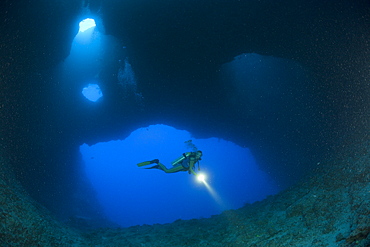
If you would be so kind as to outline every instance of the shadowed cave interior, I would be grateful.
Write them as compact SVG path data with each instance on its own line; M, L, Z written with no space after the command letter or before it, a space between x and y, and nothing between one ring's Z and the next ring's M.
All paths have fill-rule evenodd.
M1 117L1 243L5 246L25 245L35 246L252 246L366 246L370 243L369 196L369 149L370 3L364 0L316 1L197 1L97 1L65 1L4 2L1 9L2 23L0 27L1 75L0 111ZM136 167L137 163L158 158L167 166L184 152L202 150L201 171L207 175L207 187L186 172L167 174L162 171ZM95 20L95 26L82 30L79 24L88 18Z

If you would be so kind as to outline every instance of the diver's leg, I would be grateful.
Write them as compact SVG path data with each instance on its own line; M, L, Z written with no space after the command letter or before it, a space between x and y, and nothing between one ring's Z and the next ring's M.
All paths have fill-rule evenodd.
M143 162L136 165L139 166L139 167L155 163L157 163L157 165L150 167L144 169L158 169L162 170L167 173L173 173L181 171L185 170L183 169L185 168L181 165L178 165L173 167L169 169L161 163L160 163L158 159L155 159L155 160Z
M158 166L160 166L160 168L158 169L160 169L167 173L173 173L181 171L185 170L184 169L181 165L175 166L169 169L166 168L163 164L159 163L158 162Z
M168 169L161 163L157 160L153 160L158 162L154 162L152 163L157 163L157 165L150 167L144 169L158 169L162 170L166 172Z

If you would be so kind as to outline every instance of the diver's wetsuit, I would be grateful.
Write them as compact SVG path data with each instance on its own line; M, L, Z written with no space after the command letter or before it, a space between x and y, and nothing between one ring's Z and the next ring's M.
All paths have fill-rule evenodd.
M139 163L138 166L141 166L149 164L157 163L157 165L147 168L145 169L158 169L162 170L167 173L174 173L182 171L187 171L192 174L196 176L197 175L194 171L194 167L197 162L199 161L201 156L202 156L201 151L197 151L199 152L192 152L183 160L169 169L161 163L160 163L158 159L148 162Z

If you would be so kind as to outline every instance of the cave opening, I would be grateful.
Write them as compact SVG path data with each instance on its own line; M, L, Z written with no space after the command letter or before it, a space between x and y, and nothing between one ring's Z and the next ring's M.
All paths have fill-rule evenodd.
M103 94L98 84L93 84L89 83L86 87L83 88L82 93L85 98L93 102L95 102L100 99L103 95Z
M79 32L84 32L89 29L92 28L94 28L96 25L95 20L91 18L87 18L83 20L79 23Z
M266 196L276 194L280 189L268 174L260 170L248 148L244 148L225 140L217 138L198 139L193 137L188 131L176 129L170 126L162 124L157 124L134 130L126 139L97 143L91 146L84 144L79 147L84 163L83 170L97 194L98 200L102 206L108 219L124 227L146 224L169 223L179 219L205 218L220 213L224 210L240 208L247 203L263 200ZM169 168L173 160L181 156L185 152L194 150L194 148L201 150L203 155L200 165L200 171L206 175L207 184L196 182L196 177L185 172L181 172L168 174L156 169L146 169L135 164L142 162L157 159Z

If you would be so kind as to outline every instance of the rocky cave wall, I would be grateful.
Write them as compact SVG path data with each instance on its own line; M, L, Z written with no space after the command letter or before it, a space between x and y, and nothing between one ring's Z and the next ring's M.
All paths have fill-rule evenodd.
M117 133L123 136L136 128L150 124L160 122L191 131L195 136L204 137L217 136L251 148L261 166L289 186L302 175L300 166L312 166L322 158L349 145L350 139L367 138L365 132L369 102L369 88L366 77L369 73L369 5L367 1L285 1L281 4L268 1L172 1L165 3L158 1L91 1L84 3L70 0L55 2L34 1L31 5L28 1L5 1L0 11L4 21L1 25L1 66L1 127L2 148L11 163L17 178L35 199L53 208L50 201L68 201L75 188L73 179L79 176L76 170L79 145L85 142L90 144L117 138ZM80 99L71 99L77 107L63 106L64 97L71 89L61 91L58 79L53 77L52 68L67 57L73 37L77 33L78 23L83 16L81 8L90 4L91 13L102 17L106 34L116 36L127 49L127 54L137 75L139 89L147 102L144 111L123 104L119 94L114 94L114 88L104 85L108 89L110 98L97 109ZM221 65L232 60L235 56L250 52L295 60L308 68L313 79L307 90L315 98L315 115L306 117L302 111L302 120L308 117L315 118L313 128L303 129L289 124L289 119L298 116L284 116L283 124L273 126L265 124L275 122L262 112L256 118L252 118L245 112L243 107L231 109L223 92L228 86L218 81L219 70ZM299 154L299 160L288 152L293 149ZM182 95L191 95L190 101Z

